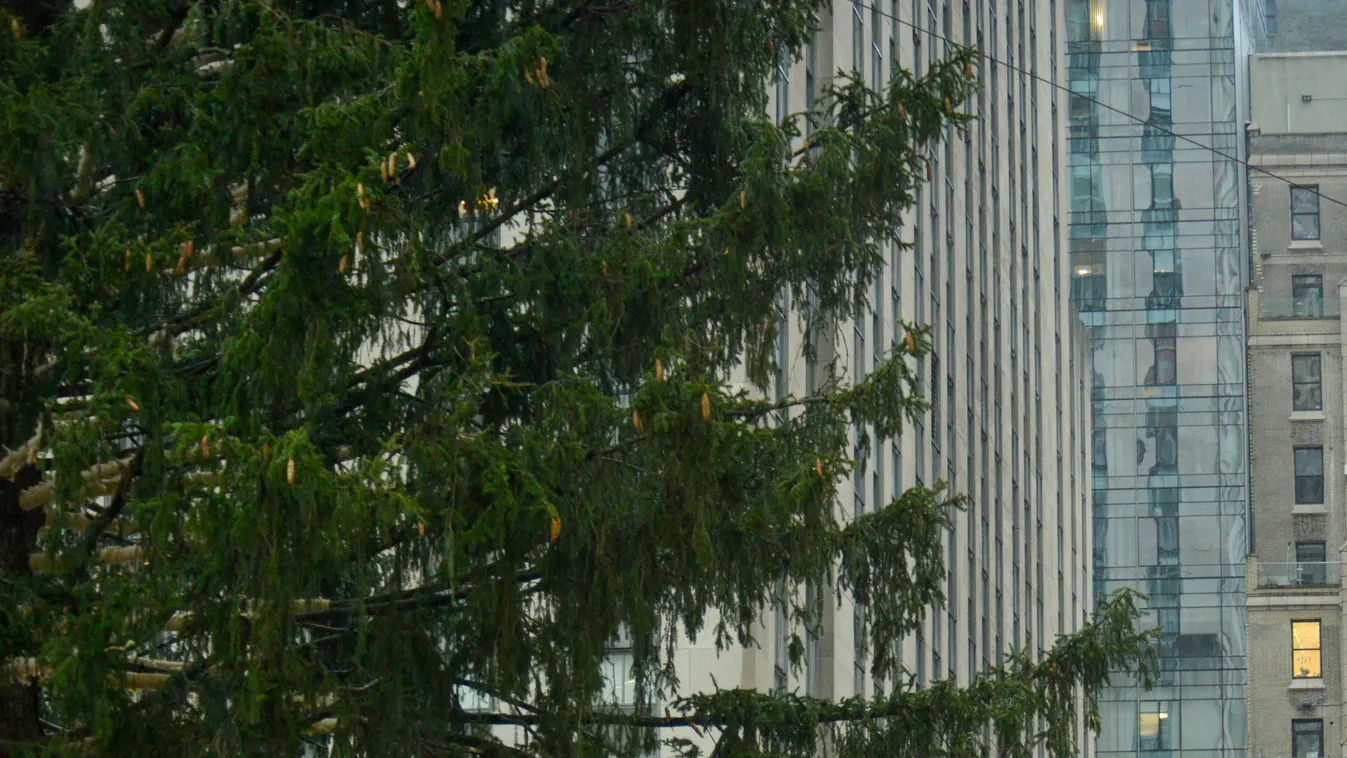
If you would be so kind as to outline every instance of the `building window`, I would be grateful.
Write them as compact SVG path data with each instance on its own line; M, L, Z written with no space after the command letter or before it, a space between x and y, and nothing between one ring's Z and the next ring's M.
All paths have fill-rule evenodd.
M1323 449L1320 445L1313 447L1294 447L1295 497L1295 504L1324 504Z
M1304 541L1296 543L1296 571L1297 583L1301 585L1322 585L1327 584L1326 543L1321 541Z
M863 83L865 66L864 61L864 22L861 7L861 3L857 0L853 0L853 68L857 79Z
M1292 301L1294 315L1298 317L1318 317L1323 315L1323 284L1321 275L1300 275L1292 277Z
M1072 295L1081 311L1095 312L1105 310L1107 298L1107 281L1102 262L1081 259L1075 262L1074 274L1071 281Z
M1295 719L1292 723L1292 758L1321 758L1323 754L1323 722L1319 719Z
M1173 164L1153 164L1151 168L1152 209L1171 209L1175 207L1174 196Z
M1319 198L1317 185L1291 186L1292 239L1297 240L1320 240Z
M1168 750L1170 746L1168 723L1167 703L1161 702L1142 703L1139 715L1138 733L1141 744L1141 750L1146 751Z
M1148 324L1147 330L1152 340L1154 353L1154 363L1145 377L1145 384L1152 386L1166 386L1175 384L1177 376L1177 351L1176 347L1177 331L1177 324L1173 323Z
M1322 411L1321 354L1296 354L1292 356L1293 411Z
M1293 662L1293 678L1299 679L1310 678L1322 678L1321 663L1320 620L1301 620L1292 622Z
M1170 29L1170 0L1148 0L1145 33L1147 38L1152 40L1169 38L1171 34Z
M605 700L608 704L631 708L636 703L636 680L634 668L634 643L628 629L622 628L610 643L607 658L603 665L604 689Z

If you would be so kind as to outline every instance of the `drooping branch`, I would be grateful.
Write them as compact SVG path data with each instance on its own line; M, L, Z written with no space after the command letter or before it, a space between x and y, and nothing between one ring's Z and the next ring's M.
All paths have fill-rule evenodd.
M23 466L34 461L42 446L42 431L38 430L31 438L0 460L0 478L12 480L15 475Z

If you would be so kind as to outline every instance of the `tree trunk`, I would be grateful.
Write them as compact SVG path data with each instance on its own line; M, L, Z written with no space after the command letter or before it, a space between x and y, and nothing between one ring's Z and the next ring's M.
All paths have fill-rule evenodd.
M42 508L24 512L19 506L19 494L22 489L35 485L40 481L40 474L33 465L25 465L11 481L0 478L0 576L30 575L28 555L36 549L38 529L45 523ZM35 683L15 681L0 674L0 758L7 758L14 753L10 746L14 742L30 742L43 739L44 735L39 719L39 688ZM31 655L32 651L1 649L6 646L0 646L0 658L7 658L17 655Z

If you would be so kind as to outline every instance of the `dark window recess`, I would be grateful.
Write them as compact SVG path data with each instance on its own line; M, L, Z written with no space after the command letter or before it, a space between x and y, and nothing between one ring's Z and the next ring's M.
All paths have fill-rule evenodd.
M1181 634L1177 636L1175 651L1180 658L1211 658L1220 657L1222 653L1217 634Z
M1321 355L1317 353L1292 355L1293 411L1317 411L1322 409Z
M1321 758L1323 754L1323 721L1319 719L1293 719L1292 724L1292 758Z
M1292 277L1292 295L1293 315L1300 317L1320 317L1324 314L1323 297L1323 284L1321 275L1299 275Z
M1147 4L1147 13L1145 31L1148 40L1162 40L1170 38L1171 34L1170 25L1170 0L1150 0Z
M1318 185L1313 185L1291 187L1291 206L1292 236L1293 240L1320 240L1320 219Z
M1321 541L1305 541L1296 543L1297 583L1303 585L1323 585L1327 583L1326 559L1326 543Z
M1177 370L1176 336L1177 326L1174 322L1147 325L1153 345L1154 361L1145 378L1145 385L1172 385L1176 382Z
M1294 452L1295 504L1324 504L1324 473L1323 447L1315 447L1295 447Z

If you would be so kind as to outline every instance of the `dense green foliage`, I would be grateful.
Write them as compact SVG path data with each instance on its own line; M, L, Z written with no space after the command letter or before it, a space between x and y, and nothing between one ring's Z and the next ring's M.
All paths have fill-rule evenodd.
M945 582L940 538L959 499L920 487L857 521L838 520L835 487L849 471L852 428L884 441L922 406L911 361L931 348L919 327L861 384L822 361L817 394L763 401L776 369L777 299L786 290L812 333L825 336L856 313L881 263L880 249L925 172L924 151L968 118L954 110L974 86L965 51L916 80L905 72L880 94L839 76L821 103L805 150L801 116L779 125L766 117L766 86L781 55L801 51L816 20L817 0L553 0L422 0L410 5L339 1L25 0L0 14L0 444L17 451L0 470L0 754L295 755L309 739L345 755L603 755L629 752L695 721L724 753L808 756L826 738L842 756L978 754L989 734L1011 755L1044 738L1056 754L1070 753L1077 715L1112 669L1149 670L1130 597L1103 606L1098 621L1035 662L1017 657L964 690L945 684L842 704L751 692L680 693L667 654L680 633L745 644L772 607L775 584L815 583L865 602L872 673L900 680L890 643L916 625ZM606 644L625 629L635 641L638 706L633 714L603 703ZM527 745L496 742L491 724L526 724ZM464 710L469 693L490 707Z

